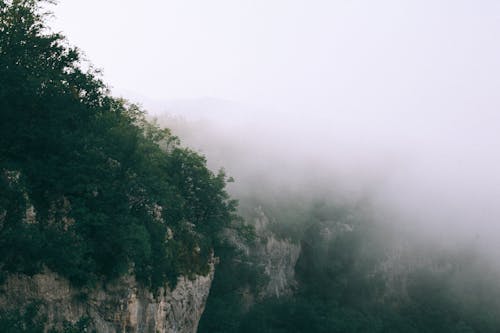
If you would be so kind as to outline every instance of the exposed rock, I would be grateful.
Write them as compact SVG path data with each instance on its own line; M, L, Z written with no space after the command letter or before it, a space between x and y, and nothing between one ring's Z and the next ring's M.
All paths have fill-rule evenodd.
M273 236L267 238L267 241L264 248L263 258L265 258L265 267L264 271L269 278L269 281L265 291L265 295L272 295L278 297L289 294L296 285L295 274L295 266L300 254L300 245L294 244L288 240L278 240Z
M381 297L384 301L389 302L398 303L402 301L408 300L408 288L417 272L424 272L436 276L452 274L457 268L456 264L452 258L447 258L447 260L441 260L425 250L415 248L402 242L395 244L385 252L385 258L377 265L375 270L372 275L382 275L385 284L384 293Z
M109 333L127 332L148 333L196 333L198 324L205 307L214 274L215 258L207 276L196 275L191 279L180 277L176 286L172 291L167 285L153 292L139 284L132 274L102 285L91 290L72 287L68 280L47 269L41 273L30 276L19 274L7 275L0 286L0 311L23 311L32 304L38 304L40 318L46 318L45 330L55 329L62 330L64 322L75 323L82 319L90 319L88 332ZM48 223L61 222L65 231L75 222L69 216L71 208L69 200L63 197L50 204ZM2 170L3 174L10 186L18 187L27 205L23 218L23 223L32 224L37 223L37 213L26 192L19 185L21 173L17 171ZM155 219L160 220L163 208L157 205L151 208ZM0 231L8 212L0 207ZM167 240L173 237L172 229L168 229Z
M296 244L287 239L277 239L273 233L268 228L270 222L260 206L255 211L255 219L254 223L257 235L262 238L265 243L256 249L264 264L264 273L268 276L269 281L263 293L263 297L270 296L279 297L290 294L296 285L295 272L295 266L299 257L301 250L300 244Z
M212 264L210 272L207 276L195 276L193 280L183 277L179 278L177 286L172 291L167 287L161 288L154 293L138 284L132 274L128 276L89 291L75 288L65 279L54 273L47 270L31 277L24 275L10 275L0 287L0 309L5 310L20 310L30 304L38 303L41 315L47 318L46 331L53 328L60 330L64 322L76 323L83 318L90 318L89 332L95 331L99 333L132 332L143 333L196 333L199 320L204 310L211 284L213 279L214 269Z

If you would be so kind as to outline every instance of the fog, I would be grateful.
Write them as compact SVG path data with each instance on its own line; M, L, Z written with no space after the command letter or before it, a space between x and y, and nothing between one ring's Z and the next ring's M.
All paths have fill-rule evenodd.
M494 245L499 234L497 219L500 215L497 199L500 194L500 182L496 171L499 159L493 124L481 126L474 137L466 135L472 126L451 124L432 127L422 123L399 121L395 128L368 126L349 121L330 122L320 118L301 119L271 112L247 118L228 113L228 103L212 100L166 102L166 115L159 115L160 123L169 125L188 145L207 155L210 166L214 169L222 167L237 181L229 187L236 196L244 196L251 192L257 195L270 190L276 197L287 191L306 193L314 195L331 191L341 200L368 200L380 210L383 216L395 223L411 224L427 234L448 241L456 236L462 240L488 242L488 246ZM229 105L232 112L249 112L238 105Z
M245 192L273 189L275 195L287 190L313 193L332 190L346 200L368 199L392 223L410 225L437 239L477 242L500 254L496 244L500 233L500 48L497 38L500 32L500 3L496 1L283 1L141 1L108 1L104 3L94 0L85 2L65 1L54 9L53 29L64 31L70 42L81 47L90 61L104 70L104 80L112 85L112 91L141 104L154 116L173 127L185 142L206 155L212 168L224 167L237 182L229 187L236 197Z

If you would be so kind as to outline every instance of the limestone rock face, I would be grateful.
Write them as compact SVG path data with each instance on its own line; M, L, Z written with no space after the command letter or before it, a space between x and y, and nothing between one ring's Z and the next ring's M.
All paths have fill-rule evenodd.
M142 333L195 333L206 303L213 277L214 271L213 264L208 276L195 276L194 280L183 277L179 278L177 286L172 291L168 287L160 288L154 293L140 286L136 281L133 275L128 276L89 291L80 290L71 286L67 280L54 273L47 270L31 277L24 275L9 275L0 288L0 310L18 310L30 304L38 304L41 315L47 318L45 327L46 331L52 329L61 330L64 322L76 323L83 318L90 319L88 332L109 333L127 332Z
M295 273L295 266L300 254L300 245L294 244L287 240L279 240L274 237L268 237L266 242L262 257L265 258L265 264L264 273L268 276L269 280L265 291L265 295L278 297L290 294L296 286Z
M275 297L279 297L291 294L297 283L295 277L295 266L301 252L301 248L300 244L296 244L287 239L277 239L275 235L268 230L269 219L263 211L261 207L256 207L254 222L256 232L259 237L264 240L264 244L256 249L264 265L264 272L269 279L262 296L267 297L271 296Z

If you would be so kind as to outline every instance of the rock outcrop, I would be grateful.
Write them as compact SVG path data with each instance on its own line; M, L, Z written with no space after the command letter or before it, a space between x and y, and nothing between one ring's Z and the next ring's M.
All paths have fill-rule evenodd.
M111 283L104 284L91 290L84 290L73 287L67 280L54 273L47 270L31 277L24 275L9 275L0 287L0 308L5 311L17 311L21 310L30 304L37 304L40 315L46 319L45 324L46 332L50 329L62 330L64 322L75 323L82 319L89 320L87 332L110 333L126 332L143 333L196 333L199 320L204 310L213 278L214 270L212 265L210 272L207 276L195 276L192 280L184 277L179 278L177 286L172 290L167 287L160 288L154 292L140 286L132 274Z
M256 250L264 265L264 272L267 276L269 280L263 292L264 298L269 296L278 297L290 294L296 286L295 271L295 266L299 257L301 250L300 244L297 244L288 239L278 239L269 229L270 221L260 206L255 209L254 225L257 235L263 240L263 244L259 246Z

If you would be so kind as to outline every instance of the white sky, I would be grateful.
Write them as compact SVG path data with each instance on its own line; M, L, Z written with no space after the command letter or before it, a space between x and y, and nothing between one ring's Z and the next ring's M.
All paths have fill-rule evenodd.
M71 43L80 47L95 66L104 69L105 80L119 91L130 91L147 98L160 100L186 98L210 97L296 109L306 108L323 112L365 111L406 113L431 111L435 109L498 108L500 85L500 2L495 0L438 0L388 1L330 0L177 0L173 1L133 0L61 0L54 11L57 17L53 26L67 35Z

